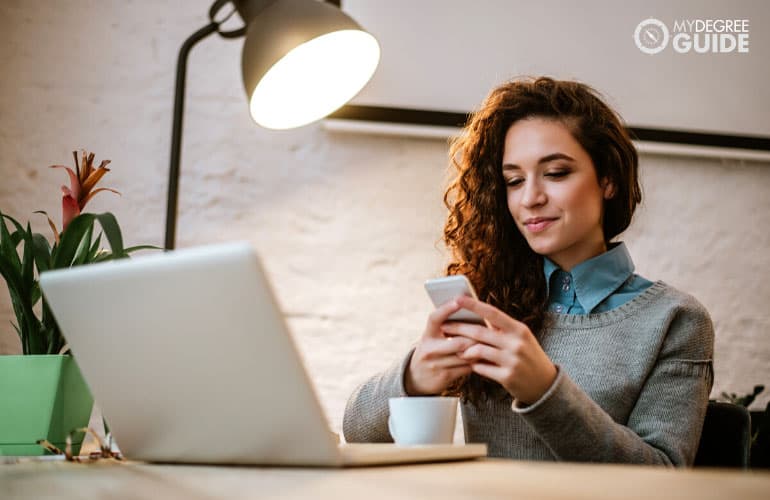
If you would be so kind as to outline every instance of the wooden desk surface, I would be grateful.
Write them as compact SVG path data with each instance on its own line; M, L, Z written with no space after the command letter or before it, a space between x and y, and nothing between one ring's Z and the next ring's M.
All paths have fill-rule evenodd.
M770 472L747 472L706 469L675 470L644 466L560 464L487 459L469 462L347 469L320 469L208 466L159 465L106 461L89 464L58 462L35 462L0 465L0 498L6 500L55 498L110 499L174 499L197 500L221 498L232 499L344 499L363 498L368 500L413 498L470 499L500 498L511 499L634 499L651 498L682 499L727 499L731 500L770 499Z

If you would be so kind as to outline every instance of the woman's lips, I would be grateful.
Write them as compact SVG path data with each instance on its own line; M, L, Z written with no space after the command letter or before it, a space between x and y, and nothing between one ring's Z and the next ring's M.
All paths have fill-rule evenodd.
M551 224L558 219L552 219L550 220L546 220L536 223L525 224L530 232L536 233L541 232L548 228Z

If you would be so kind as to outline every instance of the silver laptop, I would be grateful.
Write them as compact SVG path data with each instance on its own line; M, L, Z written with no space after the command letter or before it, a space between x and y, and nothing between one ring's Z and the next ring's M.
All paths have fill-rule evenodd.
M123 454L130 459L163 462L319 466L344 466L455 460L486 456L486 444L400 447L394 444L337 444L254 249L247 243L228 243L42 273L40 283L45 296L112 431Z

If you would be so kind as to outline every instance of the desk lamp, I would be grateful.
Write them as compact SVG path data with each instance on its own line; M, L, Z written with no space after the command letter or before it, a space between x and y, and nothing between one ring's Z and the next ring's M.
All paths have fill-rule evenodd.
M245 37L242 54L241 70L251 116L257 124L270 129L289 129L305 125L320 119L339 108L360 91L372 76L379 61L380 50L377 40L335 5L315 0L215 0L209 11L210 23L193 34L182 44L178 57L175 93L166 221L165 249L174 249L177 211L177 199L187 57L193 45L214 32L225 38ZM245 26L231 31L223 31L220 26L236 11L242 19ZM228 3L234 10L221 20L216 19L219 12Z

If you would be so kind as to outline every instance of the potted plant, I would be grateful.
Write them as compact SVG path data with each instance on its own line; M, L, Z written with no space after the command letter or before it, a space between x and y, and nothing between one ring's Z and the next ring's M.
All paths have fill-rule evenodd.
M753 468L770 468L770 403L769 401L764 411L758 410L754 410L750 411L751 423L751 435L750 466ZM748 408L758 395L764 391L765 385L755 385L751 393L740 396L734 393L721 392L722 399L728 402Z
M152 246L124 248L120 228L112 213L95 214L82 211L94 195L102 191L118 192L109 188L95 186L108 171L109 159L94 168L94 154L83 151L81 162L74 151L75 169L60 164L50 167L66 169L70 180L70 187L62 186L62 232L58 231L56 225L44 211L35 212L45 215L53 232L53 245L42 234L33 233L29 223L24 227L12 217L0 212L0 275L6 282L16 320L14 327L21 341L23 355L0 355L0 455L40 455L47 452L35 442L44 439L63 449L68 435L73 429L87 427L93 404L91 394L39 287L39 272L128 257L131 252ZM73 437L73 452L78 454L83 434ZM102 249L102 236L106 237L110 250ZM95 236L95 224L97 220L102 231Z

